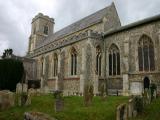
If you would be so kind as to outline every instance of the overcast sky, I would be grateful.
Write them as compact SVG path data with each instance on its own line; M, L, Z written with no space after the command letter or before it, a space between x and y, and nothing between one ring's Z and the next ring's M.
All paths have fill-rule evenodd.
M129 24L129 23L137 21L144 18L153 16L159 14L160 14L160 0L0 0L0 55L2 54L3 50L8 48L12 48L14 52L14 54L22 56L26 54L28 47L28 38L30 34L31 28L31 21L34 16L40 12L54 18L55 20L55 26L54 30L56 31L76 21L109 5L114 1L122 24L123 25Z

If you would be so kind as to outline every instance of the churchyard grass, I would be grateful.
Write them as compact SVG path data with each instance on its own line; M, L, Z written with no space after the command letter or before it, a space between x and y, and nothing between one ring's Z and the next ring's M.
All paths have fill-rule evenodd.
M157 99L153 100L153 102L151 102L151 104L147 106L145 106L143 113L139 115L135 118L129 120L160 120L160 97Z
M128 97L116 96L108 96L106 99L106 101L101 101L103 100L99 97L94 97L92 104L91 106L85 107L83 101L83 97L73 96L68 97L64 97L64 107L63 111L59 112L55 112L54 109L54 102L55 100L53 95L44 95L42 96L37 96L32 98L32 104L28 106L23 106L21 107L17 106L4 111L0 111L0 120L22 120L24 116L24 112L30 111L41 112L48 114L53 117L57 118L59 120L115 120L116 116L116 108L119 104L124 103L128 101Z

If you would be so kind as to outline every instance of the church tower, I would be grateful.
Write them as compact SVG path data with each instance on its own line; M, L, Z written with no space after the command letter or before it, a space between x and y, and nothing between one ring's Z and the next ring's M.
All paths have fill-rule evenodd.
M35 16L32 20L32 23L31 34L29 38L28 54L33 53L34 49L36 49L36 48L39 44L40 43L44 42L42 41L44 40L49 36L52 34L53 34L54 23L54 19L44 15L41 13L39 13L39 14Z

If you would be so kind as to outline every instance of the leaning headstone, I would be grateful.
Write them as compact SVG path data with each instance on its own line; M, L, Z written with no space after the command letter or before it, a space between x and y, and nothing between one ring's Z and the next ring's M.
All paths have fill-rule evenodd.
M122 104L118 106L117 109L116 116L116 120L127 120L127 105L126 104Z
M133 99L130 99L128 105L128 116L129 118L133 117L133 109L134 111L133 103Z

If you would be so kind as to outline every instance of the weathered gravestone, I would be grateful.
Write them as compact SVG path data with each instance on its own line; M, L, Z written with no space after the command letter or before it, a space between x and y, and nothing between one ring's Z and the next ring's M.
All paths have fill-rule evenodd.
M58 112L63 110L64 106L64 101L62 97L62 91L54 91L55 103L55 112Z
M20 83L19 82L16 86L16 93L19 94L23 92L23 93L27 93L28 89L28 85L27 84L23 84L23 85ZM22 89L22 87L23 87L23 88Z
M128 103L128 117L131 118L133 117L134 107L133 103L134 105L133 100L134 99L130 99Z
M117 107L116 120L127 120L127 104L122 104Z
M143 101L144 105L146 105L150 104L151 99L149 89L146 88L144 91L143 96Z
M30 105L31 103L31 99L29 94L28 96L28 86L29 85L25 84L18 83L16 87L16 93L18 97L18 104L19 106Z
M2 90L4 91L0 91L0 110L8 109L9 108L14 106L15 104L15 97L14 93L7 90Z

